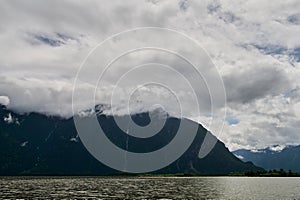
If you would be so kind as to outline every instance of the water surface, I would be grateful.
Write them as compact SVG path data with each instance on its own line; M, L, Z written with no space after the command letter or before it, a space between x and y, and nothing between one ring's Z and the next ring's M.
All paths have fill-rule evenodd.
M66 198L72 198L83 199L87 198L104 199L300 199L300 178L287 178L233 177L181 177L183 178L163 177L146 178L140 177L121 178L113 177L22 177L0 177L0 198L17 198L21 199L46 198L53 198L57 199Z

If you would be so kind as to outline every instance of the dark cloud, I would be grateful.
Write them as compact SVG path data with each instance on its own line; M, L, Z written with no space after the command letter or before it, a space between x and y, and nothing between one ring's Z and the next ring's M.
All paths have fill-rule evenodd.
M286 91L291 87L287 75L283 70L276 69L268 67L261 67L253 66L252 69L241 70L231 74L224 77L224 81L227 93L227 98L228 102L239 103L248 103L257 99L266 97L267 96L272 96L279 95Z
M288 15L287 21L291 23L296 25L300 25L300 14L294 14L289 16Z

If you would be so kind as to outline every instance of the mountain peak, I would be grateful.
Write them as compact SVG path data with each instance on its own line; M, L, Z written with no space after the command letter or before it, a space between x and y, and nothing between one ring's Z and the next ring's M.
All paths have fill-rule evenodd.
M279 152L280 152L286 148L288 147L286 145L282 145L276 144L277 145L273 145L266 148L270 150L270 151Z
M234 151L233 150L234 155L243 161L251 161L256 165L268 170L277 169L291 170L296 172L300 172L300 145L297 146L293 145L281 145L277 144L265 148L263 149L255 149L249 150L245 149L241 149Z
M20 124L13 123L7 124L4 120L0 120L0 150L5 153L0 156L0 162L4 167L0 168L0 175L6 175L11 174L15 175L54 174L58 174L103 175L117 173L121 173L104 165L89 154L82 143L79 138L72 118L67 119L55 117L48 117L45 115L35 113L21 114L15 113L9 110L1 110L0 115L1 119L9 113L15 118L20 120ZM189 121L190 125L198 127L196 136L189 148L175 161L168 166L153 173L188 173L211 174L227 174L234 171L242 172L246 170L263 170L250 163L245 163L236 158L225 146L222 142L218 141L210 153L205 157L201 159L198 156L199 150L208 131L199 124ZM113 116L103 114L97 116L99 122L107 137L116 145L120 148L129 151L138 153L151 152L161 148L168 144L174 137L182 120L187 120L173 117L167 117L165 124L159 133L148 138L138 138L127 134L120 129L114 120ZM143 126L149 122L150 112L136 115L134 120ZM153 112L161 114L162 110L158 109ZM160 119L155 116L153 116L154 121ZM85 165L89 162L89 168ZM168 156L167 154L161 156ZM122 116L117 117L122 118Z

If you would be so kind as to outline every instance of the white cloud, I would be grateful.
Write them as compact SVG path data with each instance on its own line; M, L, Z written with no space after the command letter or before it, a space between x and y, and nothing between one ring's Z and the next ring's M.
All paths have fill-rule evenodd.
M242 160L245 158L241 155L239 155L235 154L236 157Z
M284 145L275 145L270 147L269 148L269 149L276 152L280 152L287 147Z
M0 104L5 106L9 105L10 101L8 97L6 96L0 96Z
M138 0L126 1L78 1L28 1L2 0L0 8L0 96L0 103L20 112L36 111L53 115L72 116L72 92L74 78L80 64L93 47L111 35L132 28L144 26L158 26L174 29L185 33L198 41L208 52L224 80L228 99L228 115L233 116L240 122L233 126L225 123L224 132L218 137L232 149L244 147L251 148L269 146L275 143L300 143L299 129L300 125L299 117L300 91L295 89L300 88L300 65L296 55L300 45L300 5L297 0L264 2L256 0L250 2L239 0L234 3L228 0L212 1L176 1L168 0L160 1ZM98 103L110 103L108 93L114 86L110 81L115 79L127 70L125 66L140 58L148 59L149 54L136 55L136 57L130 57L111 70L106 81L106 87L102 88L97 95ZM160 99L171 109L173 105L168 97L169 93L154 89L152 93L144 90L143 108L147 107L153 103L148 95L161 95ZM194 105L188 101L183 103L186 113L190 113L190 117L199 121L208 127L211 116L194 116ZM92 104L91 100L84 99L86 93L94 90L94 86L86 82L79 86L82 93L81 108L89 108ZM182 95L187 95L184 91L181 84L169 77L177 92ZM123 102L122 98L130 88L121 88L119 90L119 101ZM134 78L143 80L150 73ZM203 97L203 105L209 105L207 99ZM216 116L221 123L222 116L218 116L218 110ZM177 65L171 58L169 64ZM142 109L136 105L137 110Z

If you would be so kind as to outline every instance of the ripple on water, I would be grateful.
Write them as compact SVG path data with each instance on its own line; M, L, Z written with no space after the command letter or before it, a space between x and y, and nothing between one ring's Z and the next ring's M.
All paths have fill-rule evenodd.
M2 177L0 180L0 198L22 198L26 199L39 198L53 198L57 199L66 198L72 198L83 199L87 198L114 199L204 199L273 199L300 199L300 178L259 178L237 177L198 177L176 178L147 178L139 177L127 178L105 177Z

